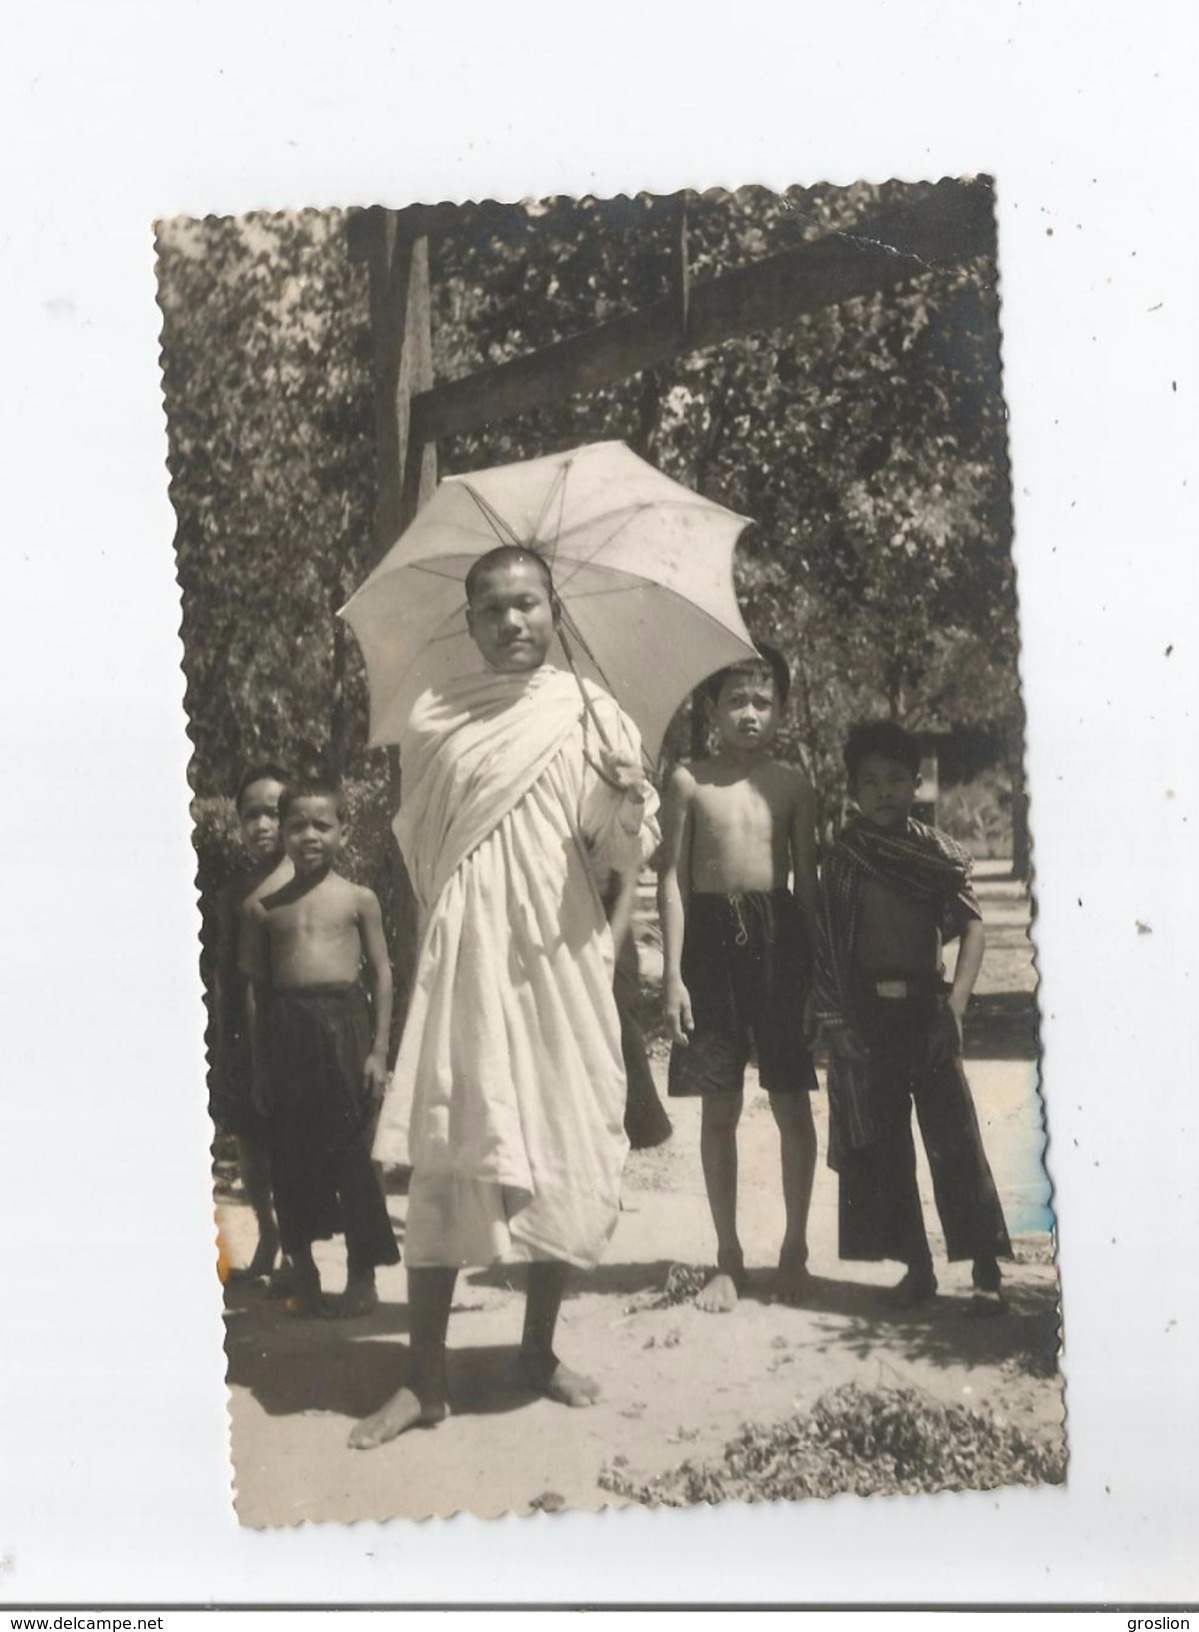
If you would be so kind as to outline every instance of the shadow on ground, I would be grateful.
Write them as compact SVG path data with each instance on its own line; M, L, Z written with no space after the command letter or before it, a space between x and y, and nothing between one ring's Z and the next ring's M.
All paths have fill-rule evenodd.
M1005 1290L1009 1308L1002 1314L979 1318L967 1315L968 1297L939 1296L917 1309L895 1310L888 1308L880 1289L865 1284L817 1279L814 1291L803 1307L812 1318L810 1334L790 1346L796 1349L809 1348L820 1354L848 1352L860 1359L892 1357L944 1369L965 1364L1003 1366L1029 1376L1047 1377L1056 1374L1060 1321L1055 1284L1009 1284Z
M408 1346L388 1340L408 1331L407 1306L384 1303L369 1317L351 1322L293 1318L278 1304L240 1296L227 1307L226 1326L227 1385L247 1389L269 1416L288 1416L312 1412L360 1418L377 1411L407 1378ZM447 1358L456 1414L489 1415L517 1409L537 1397L518 1379L515 1344L452 1348ZM470 1306L455 1310L454 1318L468 1318Z
M604 1263L591 1270L577 1272L568 1279L565 1298L600 1294L616 1297L629 1297L663 1289L674 1260L662 1259L656 1261L623 1263ZM498 1265L488 1269L466 1272L465 1279L470 1286L495 1289L523 1294L525 1287L526 1267L516 1265Z
M1008 991L976 994L972 998L967 1018L965 1038L965 1059L1010 1060L1036 1060L1039 1056L1039 1017L1034 993Z

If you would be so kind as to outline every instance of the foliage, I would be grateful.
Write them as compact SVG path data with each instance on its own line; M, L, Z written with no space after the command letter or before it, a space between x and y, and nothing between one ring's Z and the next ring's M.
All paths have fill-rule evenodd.
M478 468L603 438L622 438L670 474L755 520L739 552L738 585L750 628L781 646L796 668L795 698L781 746L812 769L826 832L841 809L840 740L853 717L887 713L918 729L972 723L1019 725L1006 463L993 266L929 268L898 290L820 310L783 331L739 339L439 446L441 472ZM337 656L333 608L369 567L374 458L365 276L346 256L344 217L331 212L168 224L159 231L164 373L197 791L228 789L246 760L264 752L302 762L340 754L333 694L344 689L350 770L366 772L364 684L356 650ZM464 206L430 244L434 377L448 380L519 355L666 296L680 235L679 200L628 197ZM692 275L698 281L922 195L916 184L706 194L688 201L687 238Z
M166 222L158 234L163 369L185 660L197 792L213 793L234 787L244 765L264 755L301 766L313 766L327 756L335 686L333 613L368 567L374 480L374 448L365 280L346 255L344 217L337 212ZM361 666L350 670L351 704L360 735L365 715Z
M671 365L446 443L440 450L443 470L469 470L607 436L623 438L675 477L755 520L738 556L738 589L752 630L782 647L796 671L795 703L781 745L814 773L824 831L831 829L844 798L839 746L852 719L885 713L918 730L1009 719L1016 712L1015 613L993 267L979 264L926 272L902 289L820 310L784 333L756 335L683 356ZM435 373L440 378L469 373L663 296L678 226L678 201L644 198L471 209L433 247ZM705 196L691 204L688 228L694 277L702 279L919 194L920 187L794 189L783 198L755 189Z
M937 823L967 847L976 858L1006 857L1012 855L1012 792L1010 778L1001 767L986 770L969 781L955 786L941 787L937 808Z
M692 1303L707 1283L710 1274L708 1270L694 1266L678 1263L671 1265L662 1291L653 1298L647 1307L662 1308Z
M599 1479L604 1489L649 1505L684 1507L700 1502L789 1500L843 1494L906 1494L989 1489L1015 1484L1061 1483L1065 1476L1064 1447L1031 1438L988 1412L941 1404L912 1387L865 1390L851 1383L822 1394L811 1411L771 1425L748 1424L726 1445L718 1461L688 1462L651 1479L637 1479L616 1466L604 1468Z

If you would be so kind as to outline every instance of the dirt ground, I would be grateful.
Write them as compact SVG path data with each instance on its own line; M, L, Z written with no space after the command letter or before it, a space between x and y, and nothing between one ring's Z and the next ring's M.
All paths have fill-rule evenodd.
M673 1102L674 1133L667 1145L629 1156L620 1221L601 1269L577 1280L563 1308L559 1347L564 1359L599 1378L603 1399L590 1410L571 1411L530 1395L516 1379L514 1361L522 1310L519 1269L463 1274L450 1331L453 1416L435 1430L419 1430L371 1453L351 1452L345 1441L352 1421L376 1409L403 1379L408 1326L403 1267L380 1274L381 1306L369 1318L347 1324L293 1319L257 1286L231 1281L226 1290L229 1401L238 1517L248 1526L447 1515L464 1508L482 1517L543 1507L592 1510L618 1501L598 1481L606 1465L640 1478L693 1458L715 1457L743 1422L783 1418L841 1383L916 1386L943 1402L985 1407L1037 1437L1060 1437L1064 1410L1055 1361L1058 1321L1036 1072L1027 900L997 864L983 865L982 887L990 944L969 1045L970 1073L984 1136L1016 1245L1017 1262L1008 1270L1009 1313L983 1322L965 1317L970 1266L946 1266L932 1234L942 1292L932 1304L903 1314L888 1310L878 1290L898 1278L898 1266L841 1264L836 1255L836 1178L823 1166L828 1114L823 1091L815 1104L821 1152L809 1234L817 1294L800 1310L769 1302L770 1274L783 1228L776 1135L766 1096L749 1083L740 1141L742 1235L751 1271L751 1290L731 1316L706 1315L689 1303L658 1306L671 1266L710 1263L712 1240L698 1155L698 1104ZM245 1262L253 1246L253 1220L235 1195L225 1195L218 1211L231 1262ZM344 1279L344 1255L337 1241L316 1249L327 1289L337 1290ZM406 1199L396 1192L388 1202L401 1241ZM921 1169L927 1216L935 1221L926 1169Z

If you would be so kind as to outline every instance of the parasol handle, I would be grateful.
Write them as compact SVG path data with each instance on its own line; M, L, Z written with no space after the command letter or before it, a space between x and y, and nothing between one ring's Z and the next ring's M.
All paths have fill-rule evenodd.
M615 749L587 691L576 665L574 656L564 628L560 622L557 633L569 666L578 687L583 703L586 717L590 719L598 733L601 741L608 751L614 753ZM605 775L592 760L592 766L603 781L614 787L619 786ZM652 766L642 746L642 759L647 773L652 777Z
M612 743L588 693L576 666L574 657L564 629L560 623L557 632L570 668L579 689L586 713L594 725L604 745L610 752L614 751Z

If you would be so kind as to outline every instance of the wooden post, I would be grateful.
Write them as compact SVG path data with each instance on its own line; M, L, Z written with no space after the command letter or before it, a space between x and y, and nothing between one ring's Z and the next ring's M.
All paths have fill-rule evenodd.
M411 407L413 395L430 390L433 382L427 238L419 233L420 212L395 212L375 208L350 218L350 250L352 258L366 261L368 269L378 468L378 485L375 521L376 561L383 557L436 486L436 445L414 438Z
M377 454L377 492L375 522L375 559L382 559L436 486L436 444L416 439L410 406L414 394L431 389L433 381L427 237L420 230L423 222L420 208L400 213L376 208L353 215L349 222L350 257L366 262L368 270ZM385 913L391 924L396 997L393 1038L402 1026L415 967L417 912L414 893L397 846L389 844L381 884ZM389 785L394 809L401 799L401 772L397 749L388 748Z
M411 403L414 395L432 388L433 380L430 296L427 237L414 238L409 247L404 336L395 399L398 449L400 453L397 537L412 522L421 506L432 496L437 480L437 443L420 439L412 422Z
M921 752L920 775L920 785L913 807L913 813L917 819L933 826L937 825L939 798L939 756L937 738L932 732L919 732L918 736Z
M688 231L689 224L688 193L684 190L675 196L674 253L674 266L673 271L674 295L677 305L679 342L682 349L688 349L691 335L691 288Z
M1012 787L1012 878L1027 885L1032 878L1032 850L1029 820L1029 801L1025 776L1024 716L1021 708L1016 716L1007 723L1004 734L1006 755Z
M345 621L337 615L351 588L346 576L350 537L350 501L347 493L342 508L341 547L329 566L329 592L332 639L329 729L328 772L335 780L340 780L344 774L348 753L348 719L346 691L347 633Z

